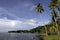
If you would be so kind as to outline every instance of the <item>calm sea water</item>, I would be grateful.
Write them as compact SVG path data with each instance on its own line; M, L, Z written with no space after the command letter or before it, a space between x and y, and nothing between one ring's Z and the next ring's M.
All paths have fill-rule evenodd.
M39 34L35 34L29 33L0 33L0 40L41 40L41 37L40 39Z

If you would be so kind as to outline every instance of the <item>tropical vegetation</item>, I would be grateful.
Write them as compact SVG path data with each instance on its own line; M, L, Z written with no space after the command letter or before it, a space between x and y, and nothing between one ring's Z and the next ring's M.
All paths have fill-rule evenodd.
M59 34L58 23L57 22L60 17L60 16L57 15L60 13L60 0L51 0L50 4L48 5L51 10L51 17L53 25L52 23L53 26L50 28L51 33L52 32L54 28L55 33L56 31L59 36ZM41 13L43 10L44 12L44 10L40 3L37 5L37 12ZM44 26L45 28L46 34L48 34L46 26ZM56 11L57 8L58 11ZM57 12L58 12L58 13L57 14Z

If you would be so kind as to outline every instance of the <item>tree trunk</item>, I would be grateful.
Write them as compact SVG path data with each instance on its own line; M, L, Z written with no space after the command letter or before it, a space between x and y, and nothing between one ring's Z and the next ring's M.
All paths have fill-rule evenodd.
M48 35L47 28L48 27L44 26L45 27L46 35Z
M57 33L59 36L59 31L57 21L55 17L54 16L55 21L55 25L57 28Z

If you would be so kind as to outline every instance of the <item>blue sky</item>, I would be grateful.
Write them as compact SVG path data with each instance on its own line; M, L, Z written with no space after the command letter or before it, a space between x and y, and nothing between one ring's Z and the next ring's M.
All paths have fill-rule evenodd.
M50 10L48 6L50 1L51 0L0 0L0 31L4 31L13 30L27 30L28 28L28 30L36 27L40 25L40 26L43 25L44 25L49 23L51 19L50 14ZM42 14L38 14L36 11L36 5L40 2L44 9L44 13L43 11Z

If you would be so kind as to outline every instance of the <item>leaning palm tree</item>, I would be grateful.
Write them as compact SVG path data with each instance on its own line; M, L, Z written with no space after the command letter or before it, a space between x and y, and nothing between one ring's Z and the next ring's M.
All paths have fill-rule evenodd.
M42 13L44 10L42 6L41 7L40 2L37 6L36 10L38 13ZM45 25L46 36L47 34L47 29Z
M56 20L57 16L55 10L57 8L58 8L57 0L52 0L52 1L49 6L52 10L52 12L53 16L52 14L53 19L53 23L54 21L56 28L57 26L57 32L59 36L58 24L57 23L57 18Z

